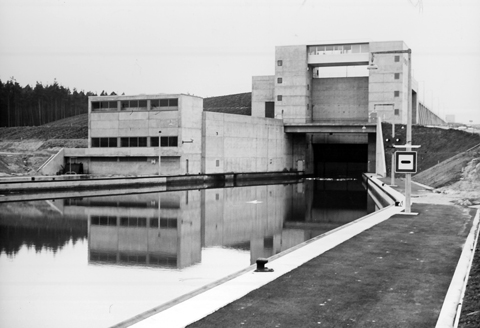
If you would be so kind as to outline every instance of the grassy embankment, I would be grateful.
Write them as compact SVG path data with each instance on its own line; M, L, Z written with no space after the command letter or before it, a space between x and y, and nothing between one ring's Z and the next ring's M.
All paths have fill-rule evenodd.
M78 148L87 147L88 129L88 118L87 114L80 115L56 121L42 126L34 127L22 127L0 128L0 176L17 175L35 175L37 170L49 157L60 149L65 147L72 148Z

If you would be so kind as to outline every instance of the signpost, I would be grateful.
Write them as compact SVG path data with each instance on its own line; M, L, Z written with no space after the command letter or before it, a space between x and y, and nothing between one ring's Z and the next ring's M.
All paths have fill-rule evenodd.
M413 151L398 151L396 152L395 153L395 173L410 173L408 174L416 173L417 169L417 152Z
M405 210L404 214L416 215L419 213L411 213L411 174L416 173L417 169L417 152L411 150L411 148L418 148L422 146L418 145L412 145L408 143L405 145L394 145L395 148L406 148L408 151L399 151L395 152L395 169L396 173L405 173Z

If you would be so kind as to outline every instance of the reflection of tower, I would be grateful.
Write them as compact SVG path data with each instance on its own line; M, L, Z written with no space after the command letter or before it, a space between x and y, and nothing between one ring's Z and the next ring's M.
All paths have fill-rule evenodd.
M336 228L361 217L374 210L374 208L368 206L367 192L359 182L354 180L338 181L319 180L315 181L306 181L303 185L303 190L297 188L292 197L292 211L290 216L286 219L283 232L283 241L291 247Z
M205 208L202 214L204 223L204 247L223 246L251 251L251 262L254 263L258 257L268 257L282 251L282 241L281 237L283 223L290 204L286 201L290 196L292 185L268 185L266 186L258 186L221 189L208 189L202 191L204 200Z
M196 191L133 195L96 198L75 204L85 206L89 217L89 240L90 262L96 262L129 265L137 265L184 268L194 264L200 262L201 247L200 242L200 193ZM191 219L196 216L196 220Z

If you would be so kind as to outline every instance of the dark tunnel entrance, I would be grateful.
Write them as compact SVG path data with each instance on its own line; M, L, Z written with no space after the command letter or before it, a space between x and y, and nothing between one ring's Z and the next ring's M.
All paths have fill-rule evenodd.
M334 178L343 178L348 177L355 178L359 178L363 172L367 172L368 168L368 144L313 144L314 156L314 174L319 177Z

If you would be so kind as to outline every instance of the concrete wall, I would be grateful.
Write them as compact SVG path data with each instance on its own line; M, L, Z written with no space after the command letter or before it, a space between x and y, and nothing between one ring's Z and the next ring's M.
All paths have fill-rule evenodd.
M61 168L64 165L65 161L65 152L64 148L62 148L55 154L51 157L39 168L38 172L43 175L56 175L56 174Z
M307 46L304 45L300 46L286 46L276 47L275 58L275 78L274 82L275 88L275 113L283 116L284 123L306 123L311 121L310 83L311 83L312 68L309 68L307 64ZM278 61L282 61L282 66L278 65ZM279 78L283 79L281 83L277 82ZM281 100L277 99L279 95L283 98Z
M374 63L379 69L369 71L369 122L375 122L377 116L381 117L382 121L406 124L408 104L407 100L408 94L408 54L374 54ZM407 45L402 41L393 41L389 42L370 42L370 52L401 50L408 50ZM395 61L395 56L399 56L399 62ZM398 79L395 79L395 74L398 74ZM398 96L395 96L395 91L398 91ZM398 114L394 114L396 109Z
M368 85L369 87L368 77L353 77L349 78L324 78L312 79L312 92L313 122L332 121L357 121L364 122L368 121Z
M252 79L252 117L265 117L265 102L274 102L274 86L275 76L254 76Z
M420 103L418 103L418 119L417 124L424 125L446 125L448 124L434 113L429 110L424 104Z
M193 97L180 97L180 116L179 143L179 147L182 151L182 155L180 159L180 167L179 174L197 174L201 172L202 144L202 124L203 102L203 98Z
M292 144L289 136L284 133L282 120L209 112L203 112L203 167L202 172L207 173L236 172L258 172L279 171L292 168Z

